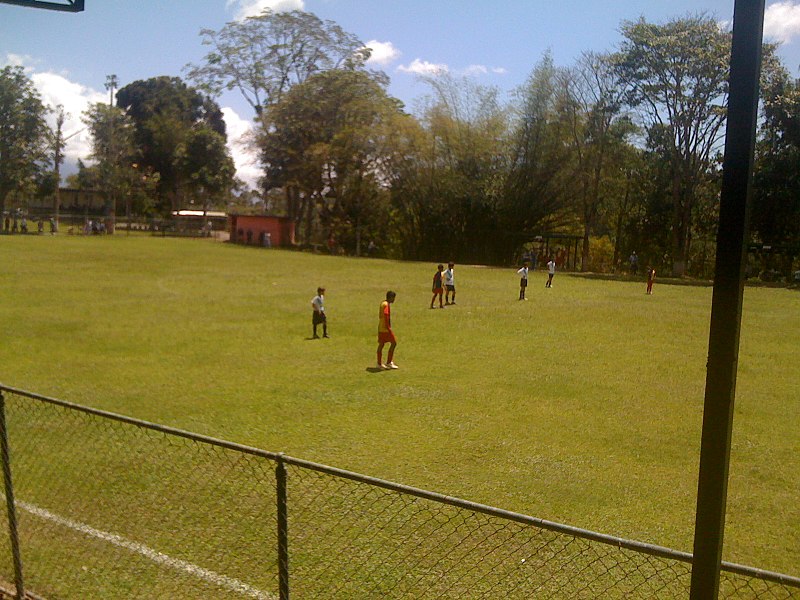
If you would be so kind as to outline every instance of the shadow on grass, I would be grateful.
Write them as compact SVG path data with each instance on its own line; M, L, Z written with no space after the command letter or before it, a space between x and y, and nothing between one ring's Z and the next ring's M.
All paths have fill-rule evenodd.
M592 280L618 281L638 283L646 287L646 278L624 274L587 273L573 272L571 276ZM685 278L657 277L655 284L660 285L690 286L699 287L713 287L713 280ZM749 278L744 281L747 287L779 288L790 289L800 291L800 285L777 281L762 281L756 278Z
M646 287L646 278L642 277L625 274L582 273L581 273L571 273L572 276L591 280L617 281L638 283ZM655 281L656 285L673 285L684 286L707 287L713 286L713 280L684 278L657 277Z
M366 371L370 373L380 373L387 372L387 370L379 367L368 367L367 366Z

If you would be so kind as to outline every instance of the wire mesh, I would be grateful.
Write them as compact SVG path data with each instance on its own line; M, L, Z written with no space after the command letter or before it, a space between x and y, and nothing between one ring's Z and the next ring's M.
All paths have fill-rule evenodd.
M285 457L285 481L276 479L276 460L209 441L191 434L180 435L148 424L126 422L14 393L3 386L26 590L44 598L279 598L283 582L283 598L341 598L553 598L566 599L625 598L668 599L689 597L691 566L685 555L665 549L648 553L634 543L609 543L564 526L544 527L514 519L496 509L480 510L464 501L440 501L430 493L408 493L396 485L360 476ZM800 579L768 576L723 570L720 586L720 598L773 599L800 598ZM0 588L14 589L14 572L7 532L0 534ZM285 521L288 532L282 547L288 568L279 579L278 523ZM0 525L8 529L7 514L1 510Z
M277 598L275 538L274 464L257 457L17 396L7 403L7 416L26 588L48 598ZM3 574L7 580L12 574L4 563Z

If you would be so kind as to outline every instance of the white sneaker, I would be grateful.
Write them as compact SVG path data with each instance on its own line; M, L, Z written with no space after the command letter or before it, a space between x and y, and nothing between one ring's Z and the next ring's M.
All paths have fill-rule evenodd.
M399 369L399 368L394 362L390 362L385 365L384 368L389 369Z

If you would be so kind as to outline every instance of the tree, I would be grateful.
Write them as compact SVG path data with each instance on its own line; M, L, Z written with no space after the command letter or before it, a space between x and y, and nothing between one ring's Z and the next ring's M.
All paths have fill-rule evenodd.
M583 230L582 258L581 271L587 271L589 264L590 234L599 225L598 221L614 193L619 191L621 179L625 179L625 169L620 167L625 160L628 137L636 131L628 116L622 112L624 89L617 77L609 56L590 53L584 53L575 68L565 72L564 91L565 97L561 104L570 133L574 175L572 179L576 206Z
M766 245L781 249L783 264L763 264L764 269L778 268L787 277L790 273L793 259L800 254L800 82L791 78L785 67L777 62L774 56L766 56L762 68L762 81L763 117L756 149L753 189L752 229L757 239Z
M205 125L201 125L191 130L184 141L177 147L175 159L177 170L185 175L186 186L194 197L198 197L205 212L210 206L216 203L222 203L234 184L235 166L223 137L216 131Z
M218 31L206 29L200 31L203 45L211 48L200 65L187 65L188 77L209 95L217 96L224 90L237 89L258 115L269 106L281 100L283 96L293 85L304 82L308 77L325 70L362 68L371 53L358 38L346 32L336 22L320 19L312 13L300 11L276 12L265 8L261 15L229 23Z
M180 167L186 162L176 160L179 149L185 146L193 131L199 127L217 134L225 141L226 131L223 115L217 103L186 84L180 78L162 76L144 80L136 81L120 89L117 94L117 105L124 109L135 125L135 140L139 153L137 162L143 170L149 170L159 174L158 188L162 212L180 208L183 186L189 182L190 173L183 172ZM205 169L213 170L216 165L208 164Z
M564 97L559 92L559 77L551 56L548 52L534 69L526 84L518 91L519 102L510 143L510 153L506 178L503 184L503 202L499 213L500 229L505 239L507 261L511 259L523 244L533 241L538 234L550 233L574 222L570 209L569 186L570 173L568 167L570 162L569 129L561 117L559 103Z
M643 20L623 22L621 29L624 39L616 59L617 74L629 87L628 101L632 107L637 108L651 136L664 144L671 171L672 224L672 270L675 277L684 275L689 254L690 232L697 191L709 176L714 155L720 146L720 132L726 113L731 33L721 31L716 21L704 15L684 17L659 26Z
M479 85L471 78L455 78L445 72L424 80L432 92L421 115L422 126L426 136L416 157L416 169L405 169L406 180L394 195L397 204L418 223L418 238L415 258L447 257L460 261L493 262L499 259L497 248L497 208L500 186L506 164L506 143L508 136L508 111L499 104L497 88Z
M338 69L317 73L288 91L283 98L263 113L255 140L266 173L264 186L266 190L282 187L286 190L289 216L298 221L305 220L305 242L312 242L315 219L339 237L349 236L358 254L364 230L377 236L376 225L388 208L385 198L389 175L386 170L387 161L393 150L393 136L399 122L406 118L398 101L388 96L381 81L362 71Z
M47 147L49 130L45 121L47 111L33 85L21 67L6 66L0 70L0 216L5 210L5 202L10 193L30 186L43 167L47 157Z
M93 103L84 113L83 120L92 135L92 152L90 158L95 161L102 188L106 195L105 212L110 213L116 209L116 201L125 197L132 180L139 178L134 167L137 159L134 138L134 126L132 121L121 109L101 103Z

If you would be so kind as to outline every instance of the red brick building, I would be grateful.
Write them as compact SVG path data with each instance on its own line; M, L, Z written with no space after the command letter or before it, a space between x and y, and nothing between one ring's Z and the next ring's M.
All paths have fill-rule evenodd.
M247 245L265 246L292 246L295 242L295 222L290 218L261 215L246 215L230 214L229 218L230 230L230 242Z

